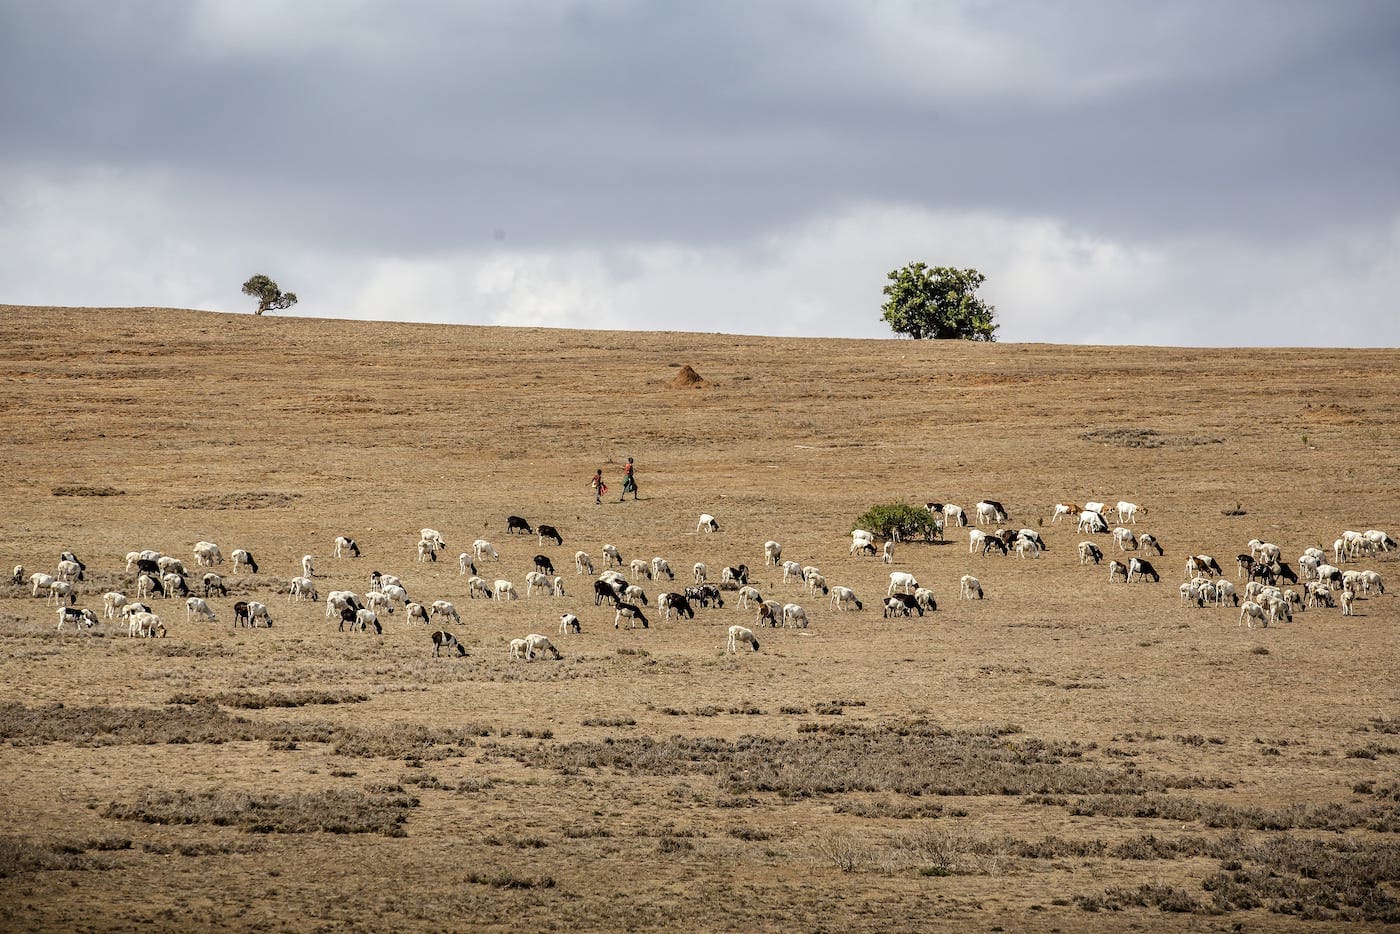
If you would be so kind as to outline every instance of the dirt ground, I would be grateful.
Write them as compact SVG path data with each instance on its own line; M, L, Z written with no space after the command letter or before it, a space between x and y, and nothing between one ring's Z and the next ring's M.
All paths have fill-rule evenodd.
M179 600L155 600L169 637L135 640L113 622L85 634L55 631L56 609L25 586L0 586L0 921L7 930L681 929L690 930L1078 930L1369 927L1400 923L1398 598L1363 593L1350 617L1319 607L1267 628L1239 626L1239 610L1182 605L1185 556L1211 553L1238 587L1234 557L1254 538L1279 543L1288 562L1350 529L1400 532L1400 350L1231 350L827 340L428 326L138 309L0 308L0 562L52 574L64 549L89 565L77 602L101 612L103 591L135 592L126 553L151 548L193 564L196 540L254 553L258 575L220 565L231 594L209 600L219 622L188 621ZM974 502L1002 500L1013 528L1037 528L1050 548L1039 560L968 554L968 529L949 528L946 543L899 542L892 565L848 553L854 520L876 503ZM413 600L454 602L465 658L432 657L429 628L386 615L383 635L339 632L321 603L290 603L285 592L305 553L315 556L317 589L366 592L371 569L399 575ZM662 620L654 596L690 582L692 565L748 565L762 594L806 607L810 629L759 629L760 652L726 654L727 627L755 622L733 592L691 620ZM1088 537L1115 558L1113 542L1052 521L1055 502L1122 499L1144 506L1134 528L1163 542L1162 583L1109 583L1106 566L1080 565L1075 545ZM645 581L650 629L618 629L572 558L611 543L629 560L666 557L677 583ZM840 612L763 562L766 539L864 600L862 612ZM514 581L519 601L471 599L456 556L484 537L500 552L479 574ZM939 601L924 618L883 619L880 604L892 571L911 572ZM541 552L560 570L567 596L526 596L525 576ZM546 633L563 660L512 661L509 640ZM505 532L510 513L558 527L563 546ZM235 599L267 602L272 628L234 629ZM1393 551L1344 564L1400 587ZM437 564L415 560L420 528L439 528L450 547ZM641 500L617 503L626 457L635 457ZM354 536L365 556L333 558L336 535ZM957 599L965 573L981 579L985 601ZM601 466L611 491L597 506L586 481ZM581 617L581 634L557 634L563 612ZM700 513L717 516L720 532L696 532ZM671 385L688 364L705 385Z

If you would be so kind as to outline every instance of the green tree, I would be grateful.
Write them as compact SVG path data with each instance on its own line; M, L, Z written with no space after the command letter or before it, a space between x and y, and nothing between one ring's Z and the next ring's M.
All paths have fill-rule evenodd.
M974 268L928 267L922 262L909 264L888 274L889 283L882 291L887 298L883 306L883 318L896 333L907 334L915 339L965 339L979 341L994 341L998 325L993 322L995 308L976 297L975 293L986 278Z
M255 314L260 315L269 310L283 310L297 303L298 299L294 292L282 292L277 283L265 275L259 274L253 276L242 285L242 292L257 299L258 305Z

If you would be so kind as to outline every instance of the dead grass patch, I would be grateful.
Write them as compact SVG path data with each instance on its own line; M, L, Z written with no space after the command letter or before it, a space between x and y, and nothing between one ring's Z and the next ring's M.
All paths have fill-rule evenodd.
M342 834L376 833L386 836L405 836L404 824L409 810L418 806L418 799L399 793L367 794L355 791L333 789L327 791L285 795L208 790L202 792L168 791L148 791L130 803L112 802L102 812L104 817L156 824L203 824L235 827L246 832L292 834L319 832Z

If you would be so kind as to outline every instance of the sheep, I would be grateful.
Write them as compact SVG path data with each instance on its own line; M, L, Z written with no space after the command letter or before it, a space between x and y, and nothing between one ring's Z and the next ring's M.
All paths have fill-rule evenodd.
M1216 602L1218 606L1224 606L1227 600L1231 601L1234 606L1238 606L1241 601L1236 591L1235 585L1227 580L1222 579L1214 582L1216 597Z
M799 562L791 561L785 561L782 566L783 568L783 583L788 583L791 577L795 577L800 581L805 582L805 575Z
M703 607L709 607L712 603L721 609L725 606L720 588L716 585L710 584L704 584L698 586L686 587L685 594L687 599L698 603ZM757 594L756 590L752 591Z
M32 596L37 598L41 589L47 593L55 582L57 580L52 576L41 572L37 572L31 575L29 579L32 585Z
M1302 579L1305 580L1315 578L1317 573L1317 568L1322 561L1316 557L1310 554L1304 554L1299 557L1297 562L1301 572Z
M1100 512L1086 508L1080 513L1077 530L1082 533L1106 533L1110 530L1107 521Z
M1024 558L1027 551L1031 551L1032 557L1037 558L1040 556L1041 548L1034 540L1023 538L1018 538L1015 543L1015 550L1018 558Z
M536 533L529 522L522 517L513 515L507 517L507 525L506 534L525 534L532 535Z
M550 576L554 576L555 570L551 560L547 555L541 554L537 554L533 559L535 570L539 572Z
M831 605L839 611L845 611L850 604L854 604L856 611L863 610L863 605L851 588L842 586L830 588L830 597Z
M124 594L114 591L103 593L104 613L104 617L110 619L115 618L119 609L127 604L127 599Z
M1158 538L1153 533L1144 533L1139 538L1140 547L1143 552L1154 551L1159 556L1164 556L1164 550Z
M356 558L361 557L361 552L359 547L354 539L346 536L338 536L334 541L334 549L333 556L338 558L343 556L347 551Z
M954 524L960 527L967 526L967 518L965 512L961 507L953 504L945 504L942 509L944 514L945 522Z
M1107 507L1106 502L1091 501L1084 503L1084 510L1102 514Z
M445 549L448 547L441 533L435 529L429 528L424 528L420 530L420 540L432 542L437 549Z
M601 549L604 555L605 561L605 568L620 567L624 565L623 557L617 547L611 544L604 544Z
M189 597L186 601L187 623L190 622L195 615L199 615L205 617L211 622L217 622L217 616L204 599L197 597Z
M1268 619L1263 607L1247 599L1241 606L1240 622L1252 630L1255 619L1259 621L1263 627L1267 628Z
M147 599L158 593L162 596L167 596L163 582L157 577L142 573L137 580L137 599Z
M1343 616L1353 616L1353 606L1355 595L1349 590L1343 588L1338 595L1338 599L1341 605Z
M377 614L368 609L360 609L355 614L355 627L361 630L367 630L372 628L376 634L381 634L383 630L382 625L378 618Z
M428 540L420 540L417 544L417 563L423 563L427 562L436 563L437 559L437 547L436 543Z
M454 651L459 658L467 655L466 651L454 634L446 631L439 630L433 632L430 637L433 644L432 657L439 657L440 651L445 650L451 655Z
M806 584L805 590L815 596L820 592L821 596L829 593L830 589L827 584L826 580L821 574L810 571L806 568L803 569Z
M850 554L854 555L859 551L867 549L873 550L874 536L871 532L860 529L856 529L851 532L852 540L850 550Z
M547 652L554 660L561 660L563 656L547 637L541 634L528 634L525 639L526 644L525 657L526 661L532 661L537 655L542 656Z
M1083 510L1081 506L1071 503L1056 503L1054 509L1054 514L1052 518L1052 524L1054 524L1062 517L1078 516Z
M663 574L668 581L674 581L675 576L668 562L663 558L658 556L654 556L651 562L651 575L653 580L660 580Z
M810 623L804 608L797 604L789 603L783 605L782 612L784 628L809 628Z
M569 613L561 614L560 621L559 632L561 635L568 634L577 634L581 633L581 622L577 616Z
M886 595L893 595L896 591L910 593L918 589L920 585L912 574L904 572L891 572L889 588Z
M1109 582L1111 583L1115 580L1117 576L1121 575L1126 583L1129 579L1128 574L1128 567L1116 560L1110 560L1109 565Z
M1137 504L1125 501L1119 501L1116 505L1116 512L1120 523L1125 521L1135 525L1136 520L1136 516L1140 508ZM1147 509L1140 510L1145 514Z
M555 582L560 579L537 571L531 571L526 574L527 590L527 597L532 596L535 588L548 595L557 596L563 595L562 587L557 589Z
M60 553L59 561L68 561L78 566L79 572L85 572L88 566L82 561L72 551L64 551ZM84 580L81 575L77 579Z
M1317 574L1320 582L1341 584L1342 579L1342 572L1338 567L1324 563L1317 566Z
M550 539L558 546L563 546L563 540L561 535L554 526L546 524L540 524L537 528L538 545L543 546L546 539Z
M693 573L694 583L698 585L703 584L707 581L707 567L705 563L697 561L693 567Z
M26 578L24 565L15 565L12 570L11 583L15 586L22 586Z
M155 559L140 558L136 563L136 572L139 574L143 573L158 577L162 572L157 560Z
M512 582L505 579L496 579L491 587L496 600L518 600L518 594Z
M923 610L930 612L937 611L937 603L935 595L931 590L921 587L915 591L914 598L917 605Z
M484 561L486 556L490 556L493 560L500 561L499 555L494 547L489 541L482 539L474 540L473 547L473 553L476 561Z
M267 606L261 602L251 601L248 604L248 617L250 627L256 627L259 619L263 620L268 628L272 628L273 622Z
M390 602L392 611L392 604L397 603L401 608L405 608L410 599L405 589L397 583L393 584L387 583L383 585L382 593L387 597Z
M1364 590L1369 593L1373 588L1380 594L1384 594L1385 590L1382 579L1379 573L1373 570L1367 570L1360 572Z
M777 627L782 617L782 604L776 601L762 601L757 608L756 625L761 626L766 622L770 627Z
M1292 623L1292 614L1287 602L1282 596L1268 595L1261 604L1268 614L1270 622L1278 623L1280 618Z
M409 602L406 607L406 613L405 622L411 624L416 620L420 620L425 625L431 625L431 619L428 607L420 603L414 602Z
M167 598L173 596L185 597L189 595L189 589L184 577L175 573L168 573L161 576L161 579L165 589L165 595Z
M58 621L57 630L61 631L66 621L73 624L75 631L81 632L86 629L91 629L100 622L96 614L90 608L58 607Z
M986 548L987 535L979 529L974 528L969 530L969 554L974 554L980 548L985 554Z
M1139 545L1136 536L1129 528L1119 526L1113 529L1113 539L1121 551L1137 550Z
M780 543L771 540L764 543L765 565L779 566L782 552L782 547Z
M187 571L182 561L176 558L167 556L163 556L157 560L157 567L162 574L174 573L182 576L187 576Z
M1186 566L1186 577L1191 578L1210 572L1220 576L1224 574L1215 558L1209 555L1195 555L1187 557Z
M67 582L83 580L83 568L78 563L66 560L61 560L57 566L55 576L58 580Z
M158 615L148 612L139 612L133 614L129 617L128 632L129 637L165 637L166 629Z
M1133 575L1137 575L1140 582L1150 575L1153 582L1160 582L1160 576L1151 563L1144 559L1135 557L1130 559L1129 564L1129 581L1132 580Z
M233 569L235 573L242 567L246 565L251 573L258 574L258 565L251 552L243 549L236 549L231 554Z
M1326 584L1319 582L1314 582L1307 585L1305 589L1308 595L1307 605L1314 608L1321 606L1331 607L1335 605L1331 588Z
M618 570L606 569L598 575L598 580L608 581L618 589L625 588L629 583L626 578Z
M887 618L896 617L907 617L916 611L921 618L924 614L924 610L912 594L896 593L885 598L883 616Z
M1371 543L1373 551L1378 549L1382 552L1388 552L1397 547L1395 540L1389 536L1387 532L1373 529L1363 533L1365 539Z
M478 572L471 554L467 552L459 553L459 576L474 575Z
M122 606L119 611L122 616L129 619L132 614L140 612L151 612L152 608L147 604L139 602L129 602Z
M1097 565L1103 560L1103 553L1095 544L1089 541L1081 541L1078 546L1079 561L1081 565L1092 563Z
M984 599L985 595L982 586L977 578L971 575L963 575L960 580L960 599Z
M522 638L518 638L510 640L509 647L509 657L512 659L525 659L525 655L527 648L526 640Z
M235 629L249 624L249 603L246 601L236 601L233 607Z
M983 555L987 554L994 548L1000 551L1003 556L1009 553L1007 539L998 534L994 534L985 537L982 550Z
M350 591L332 591L327 594L326 603L325 618L329 619L346 609L357 610L361 607L355 594Z
M652 576L650 565L647 561L640 559L633 559L629 564L629 571L633 577L650 580Z
M752 630L740 625L731 625L728 630L727 652L737 654L739 644L749 644L754 652L759 652L760 644Z
M738 593L738 606L741 608L747 608L752 605L761 604L763 601L760 591L755 587L746 585L739 588Z
M893 564L894 541L886 541L882 548L882 562L886 564Z
M308 601L315 602L319 600L319 595L312 580L306 577L295 577L291 580L289 588L288 601Z
M977 524L982 525L986 519L986 524L995 524L1006 521L1008 517L1002 505L996 501L984 500L977 503L974 508L976 513Z
M673 592L666 592L659 595L657 601L657 607L663 611L663 619L670 620L673 609L679 618L693 619L695 614L693 608L685 595Z
M366 592L365 599L365 607L374 612L384 611L389 613L393 612L389 597L384 592L372 590Z
M591 575L595 574L593 561L590 555L586 551L576 551L575 558L576 571L578 575L582 575L586 574Z
M614 605L621 600L620 588L616 587L610 580L600 579L594 581L595 606L600 605L605 601Z
M619 628L622 620L626 619L629 623L629 629L635 628L635 623L639 620L644 628L649 628L649 621L640 608L630 603L620 601L616 603L615 624L615 629Z
M206 572L201 579L203 590L203 595L206 599L212 596L216 593L221 596L227 596L227 589L221 576L214 572Z
M642 588L637 585L630 585L624 588L623 597L626 601L634 603L640 603L644 606L649 605L647 596Z
M1281 550L1279 546L1271 543L1264 542L1258 544L1257 549L1252 547L1251 552L1259 563L1269 564L1279 561L1281 557Z
M1244 598L1247 600L1255 600L1264 589L1265 585L1258 581L1251 580L1246 583L1244 590Z
M749 570L746 564L741 564L736 567L725 567L721 573L721 579L722 583L731 583L739 585L746 585L749 581Z
M450 602L442 600L436 600L431 604L430 615L432 617L442 616L450 620L459 624L461 623L461 618L454 604Z
M704 531L705 532L716 533L720 531L720 527L715 517L707 513L702 513L699 517L696 528L697 533Z

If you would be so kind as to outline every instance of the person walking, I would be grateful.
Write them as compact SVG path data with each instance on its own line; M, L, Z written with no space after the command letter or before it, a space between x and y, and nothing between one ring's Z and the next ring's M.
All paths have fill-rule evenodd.
M634 465L633 458L629 457L624 469L624 478L622 492L618 502L625 501L625 497L628 492L632 492L635 502L637 499L637 487L634 474Z
M595 491L595 504L601 504L603 495L607 492L608 488L603 479L601 467L599 468L591 480L589 484Z

